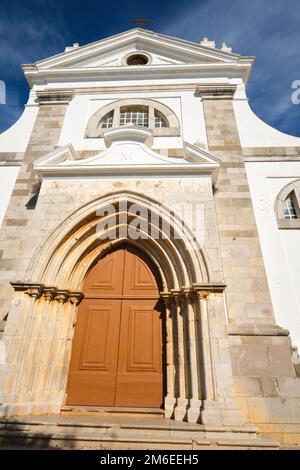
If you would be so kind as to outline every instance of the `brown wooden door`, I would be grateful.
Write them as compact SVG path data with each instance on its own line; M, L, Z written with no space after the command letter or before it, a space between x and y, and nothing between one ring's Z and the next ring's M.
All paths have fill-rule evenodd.
M140 407L160 407L163 399L162 348L162 326L161 313L158 307L159 292L155 276L146 261L131 249L121 249L108 255L97 263L87 276L83 290L85 297L79 308L73 344L67 392L67 403L74 405L86 405Z

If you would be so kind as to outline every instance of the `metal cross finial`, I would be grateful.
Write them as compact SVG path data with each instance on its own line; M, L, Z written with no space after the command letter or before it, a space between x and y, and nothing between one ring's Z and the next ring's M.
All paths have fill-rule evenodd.
M134 24L142 26L143 25L150 24L151 22L151 21L147 19L142 16L138 16L138 17L131 21L131 23L135 23Z

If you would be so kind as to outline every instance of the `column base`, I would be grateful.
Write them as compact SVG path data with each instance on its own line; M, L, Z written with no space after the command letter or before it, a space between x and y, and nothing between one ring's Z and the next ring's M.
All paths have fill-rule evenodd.
M184 421L186 416L187 412L188 399L184 398L177 398L176 405L174 411L174 419L177 421Z
M191 399L189 401L189 405L187 411L187 421L190 423L198 423L200 420L201 407L202 403L201 400Z
M176 398L174 397L165 396L164 402L165 418L167 418L168 419L173 417L175 404L176 404Z

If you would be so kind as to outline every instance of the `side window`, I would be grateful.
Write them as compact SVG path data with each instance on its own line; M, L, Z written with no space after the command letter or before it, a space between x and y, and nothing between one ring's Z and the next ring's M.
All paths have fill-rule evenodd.
M287 197L284 202L284 206L283 217L285 219L291 220L292 219L298 219L299 217L299 208L297 199L295 193L295 191L292 191Z
M300 179L292 182L283 188L277 196L274 209L279 229L300 229Z

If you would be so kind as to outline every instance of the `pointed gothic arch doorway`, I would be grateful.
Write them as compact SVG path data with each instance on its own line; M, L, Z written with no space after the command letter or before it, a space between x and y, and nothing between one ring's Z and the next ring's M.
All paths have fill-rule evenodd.
M83 288L84 298L79 307L73 342L67 389L67 405L84 405L130 407L162 407L164 392L164 324L163 320L164 308L159 296L162 287L160 277L155 266L145 255L129 245L122 245L98 261L88 273Z

